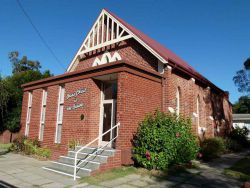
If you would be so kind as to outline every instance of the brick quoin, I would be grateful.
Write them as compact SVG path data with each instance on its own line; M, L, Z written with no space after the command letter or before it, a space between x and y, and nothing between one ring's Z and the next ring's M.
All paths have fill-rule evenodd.
M195 77L176 66L169 60L168 64L163 66L164 73L158 72L158 59L141 44L133 38L132 38L89 52L77 59L71 71L62 75L27 84L23 86L24 92L21 119L21 129L20 133L24 135L26 122L28 102L28 92L32 92L33 96L29 135L28 136L33 139L39 136L42 95L43 89L46 89L48 93L47 101L44 133L44 137L41 143L42 147L46 147L52 150L52 159L57 159L60 155L64 155L68 150L68 145L71 140L76 140L83 145L93 140L98 136L100 131L101 83L100 77L114 75L117 82L116 123L120 121L119 135L115 143L115 148L117 151L113 157L109 158L106 164L101 165L99 172L124 165L132 164L131 153L133 135L136 133L139 123L143 120L146 114L154 112L157 109L170 114L169 107L176 109L176 94L178 87L180 92L180 116L189 117L192 121L192 132L201 139L217 136L223 136L231 131L232 123L232 107L229 101L229 94L221 90L212 84ZM59 89L60 84L65 87L65 89L61 143L57 145L55 142ZM92 66L96 58L101 59L105 52L109 52L112 56L116 51L121 57L121 61L117 61L93 67ZM67 99L67 94L74 93L76 90L86 88L86 93L77 96L77 101L73 98ZM194 115L197 111L197 98L199 98L199 126L207 129L203 134L199 132L197 119ZM68 111L67 108L77 103L84 103L84 107ZM84 115L84 120L81 119L81 115ZM98 142L92 145L97 146Z

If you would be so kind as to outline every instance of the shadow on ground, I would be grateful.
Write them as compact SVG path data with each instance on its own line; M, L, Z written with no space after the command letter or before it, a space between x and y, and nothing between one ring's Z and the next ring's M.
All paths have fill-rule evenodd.
M17 187L10 184L6 182L0 180L0 188L17 188Z

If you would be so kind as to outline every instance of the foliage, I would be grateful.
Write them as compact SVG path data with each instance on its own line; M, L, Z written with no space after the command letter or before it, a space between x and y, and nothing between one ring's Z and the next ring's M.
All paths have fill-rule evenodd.
M250 58L248 58L244 63L245 70L246 69L250 69Z
M41 62L37 61L28 60L27 56L23 56L20 60L18 57L19 57L19 52L15 51L13 51L9 53L9 59L12 64L12 72L13 74L16 73L24 72L30 70L35 71L39 71L39 70L41 67L40 63Z
M245 127L241 128L237 126L237 127L232 130L229 136L232 139L238 142L238 144L242 145L244 147L249 147L249 142L247 137L249 133L249 130Z
M9 152L11 147L12 147L12 143L9 143L5 144L0 144L0 156L5 154Z
M225 138L224 143L225 141L225 146L227 150L227 151L231 152L229 151L234 152L240 152L242 149L242 147L237 141L230 138Z
M25 146L24 143L24 141L28 138L22 135L19 135L15 140L14 138L13 144L11 148L12 152L13 151L19 152L24 151Z
M36 155L44 158L50 158L51 154L51 150L45 147L46 148L42 148L38 147L37 149L36 147L35 153Z
M49 158L51 155L51 150L45 147L46 148L41 148L40 143L37 138L33 139L34 140L26 138L28 137L22 136L20 136L14 140L12 145L11 150L15 152L22 152L27 155L33 155L45 158Z
M21 85L29 82L45 78L52 76L52 74L48 70L44 72L40 71L41 66L39 62L35 61L29 60L25 56L20 59L18 58L19 54L18 52L12 52L9 54L10 62L12 63L13 71L12 69L13 74L4 78L0 77L0 133L6 129L8 129L11 133L18 132L20 127L20 118L22 102L23 91L22 90Z
M173 115L165 114L161 112L157 111L153 114L150 114L146 116L144 120L141 122L137 132L134 136L133 143L133 158L136 164L145 168L150 169L159 169L163 170L174 164L188 163L192 159L196 158L198 150L199 150L198 143L195 137L191 132L191 121L187 119Z
M69 140L68 144L68 148L71 150L75 150L76 147L79 143L80 142L76 139L73 139Z
M234 75L233 80L235 84L238 88L238 91L241 92L245 92L249 93L250 91L250 58L248 58L244 63L244 68L240 69L242 70L237 71L235 77Z
M223 138L219 137L215 137L213 138L209 138L204 140L201 144L201 149L202 159L205 160L211 160L215 158L217 158L226 151L226 146Z
M233 113L250 113L250 96L243 96L241 97L240 97L238 101L233 105Z

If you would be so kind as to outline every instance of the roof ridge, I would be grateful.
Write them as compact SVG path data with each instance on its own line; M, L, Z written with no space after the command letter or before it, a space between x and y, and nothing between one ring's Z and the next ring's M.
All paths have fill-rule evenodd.
M153 39L144 33L125 21L121 18L107 9L105 7L103 10L110 14L112 16L120 22L135 35L146 44L155 51L167 61L170 61L178 66L179 66L191 74L195 76L202 81L204 81L222 91L223 93L224 91L215 85L201 74L197 71L188 63L181 58L172 51L157 41Z

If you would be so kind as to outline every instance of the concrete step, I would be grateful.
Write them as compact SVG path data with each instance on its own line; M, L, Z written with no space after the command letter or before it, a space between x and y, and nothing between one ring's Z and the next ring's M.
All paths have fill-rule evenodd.
M54 161L53 161L51 166L47 167L47 168L55 170L61 172L73 175L74 173L74 165L71 165L58 162ZM89 176L92 171L91 169L82 167L77 167L77 176L82 177Z
M55 169L51 167L43 167L43 169L49 171L60 174L67 176L74 177L74 175L70 173L66 172L56 169ZM76 176L76 178L80 178L80 176Z
M78 153L77 160L78 163L76 176L77 174L78 178L80 177L89 176L92 172L98 169L102 163L106 163L108 158L109 157L114 155L115 154L115 150L111 148L107 148L99 149L92 147L87 147L82 150L82 151ZM48 167L42 167L46 170L65 175L73 177L74 171L74 166L76 150L77 152L83 146L77 146L75 151L69 151L67 156L60 156L60 158L56 161L52 161L51 165ZM86 162L83 160L87 158ZM98 151L95 153L93 152Z
M77 165L80 167L87 168L93 170L95 170L99 168L100 164L100 162L94 161L87 159L87 161L86 161L79 159L77 161ZM57 162L70 165L74 166L75 160L73 157L63 156L61 156Z
M106 163L109 156L102 155L98 155L85 153L79 152L77 158L82 159L82 160L88 157L87 161L88 160L94 161L102 163ZM77 152L74 151L69 151L67 156L73 158L75 157L75 153Z
M92 147L87 147L80 151L81 153L85 153L92 154L96 151L97 151L95 154L107 156L113 156L115 152L115 150L111 148L106 148L100 149ZM77 151L83 147L81 146L77 146L75 150L76 151Z

